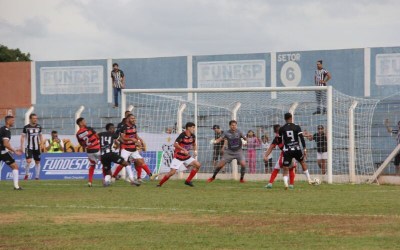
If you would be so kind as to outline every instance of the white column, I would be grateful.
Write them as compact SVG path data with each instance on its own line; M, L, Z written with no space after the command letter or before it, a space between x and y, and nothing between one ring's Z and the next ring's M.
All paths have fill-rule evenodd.
M125 116L126 106L127 105L126 102L126 96L125 89L122 89L121 92L121 118L122 120Z
M25 125L29 124L30 120L29 122L29 117L32 112L34 111L34 107L32 105L25 113L24 119L25 117L25 121L24 125Z
M187 56L187 87L188 89L192 89L193 87L193 57L191 56ZM192 101L193 97L193 93L189 92L188 95L188 101ZM197 126L197 123L196 124Z
M348 161L349 167L349 174L351 184L356 182L355 160L356 162L355 149L355 137L354 110L356 107L358 103L357 101L354 101L349 109L349 163Z
M276 87L277 85L276 68L276 52L272 52L270 53L271 57L271 64L270 62L271 70L271 87ZM271 97L272 99L276 99L277 97L277 93L275 92L271 92Z
M293 103L289 109L289 113L293 114L292 115L293 124L295 121L295 111L297 108L299 104L300 103L296 102L294 103Z
M36 104L36 65L35 61L32 61L30 65L31 65L31 103L32 105Z
M332 86L328 86L326 92L327 90L327 145L328 155L327 164L328 184L332 184L333 180L333 176L332 175L333 171L332 167L333 159L333 91Z
M179 106L177 114L177 122L176 133L179 134L181 133L183 120L182 118L184 110L186 109L186 105L187 104L183 103ZM179 179L183 179L183 171L179 172L178 177ZM197 134L196 135L197 137Z
M107 101L108 103L112 103L113 101L113 95L112 80L110 74L110 73L112 70L112 59L107 59L107 70L106 74L107 78L107 87L105 88L107 91Z

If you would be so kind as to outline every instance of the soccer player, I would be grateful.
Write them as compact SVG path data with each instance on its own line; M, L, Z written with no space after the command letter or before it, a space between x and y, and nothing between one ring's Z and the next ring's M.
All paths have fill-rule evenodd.
M126 117L126 123L122 126L120 134L121 146L121 156L125 161L129 162L133 161L136 169L138 173L138 178L140 179L141 170L142 168L151 176L151 172L148 167L145 163L143 158L137 150L137 147L142 145L140 137L138 138L136 124L135 126L136 119L134 115L131 114ZM134 179L133 173L132 169L130 165L125 167L128 174L129 180L132 184L135 184ZM113 177L116 178L118 174L125 166L119 165L114 172Z
M118 136L115 132L115 128L113 123L108 123L105 128L106 128L106 132L102 132L97 135L99 136L101 151L100 149L101 158L101 162L103 166L103 178L107 175L112 175L111 170L111 164L114 163L119 164L125 167L129 165L129 163L123 159L120 155L113 151L113 147L114 143L117 143ZM134 185L138 186L141 184L134 182Z
M36 114L33 113L29 115L30 123L24 126L21 136L20 142L21 144L21 151L25 153L26 162L25 171L25 175L24 180L29 180L29 169L33 158L35 162L35 180L39 180L40 171L40 167L41 147L43 144L42 128L37 122L38 119ZM25 138L26 140L26 146L25 143Z
M282 139L284 156L283 154L283 168L284 170L283 177L285 189L288 189L288 179L289 167L293 159L296 159L301 165L304 173L310 185L311 184L315 183L312 181L308 171L307 165L305 161L307 154L306 144L304 138L303 133L299 125L294 124L293 121L292 114L287 112L284 116L286 124L279 129L279 135ZM301 149L300 144L300 140L303 148L303 152Z
M196 157L197 153L197 146L196 139L194 134L196 127L195 123L189 122L185 126L185 131L182 132L175 141L174 147L175 145L174 157L170 165L170 172L167 173L159 183L157 186L160 187L172 176L177 172L182 165L186 167L193 166L191 171L184 184L193 187L192 179L197 173L201 166L201 164L194 158L190 155L189 151L193 149L194 151L193 157Z
M282 139L279 135L280 124L275 124L273 127L275 135L275 137L273 141L269 147L266 151L264 155L264 161L268 160L269 155L271 154L272 150L278 147L281 151L278 161L277 161L273 170L271 174L269 182L265 187L269 189L271 189L279 171L283 168L283 144ZM292 163L289 168L289 189L294 189L295 169L297 166L296 161L295 163L292 159Z
M244 177L246 169L246 162L242 150L242 139L246 140L246 138L241 131L237 129L237 123L234 119L229 122L230 129L227 131L225 131L221 137L214 141L214 143L218 143L225 139L227 143L227 148L224 152L222 159L218 164L214 171L213 176L206 181L211 182L215 180L216 176L223 167L228 163L235 159L237 160L241 167L240 173L241 173L240 179L240 183L244 183Z
M76 124L80 127L76 135L77 139L79 143L83 148L86 152L88 156L90 162L88 178L88 187L92 187L93 177L96 165L100 158L100 144L98 136L95 131L91 127L87 127L86 122L84 118L81 117L76 120Z
M15 161L10 152L16 154L16 155L20 155L22 154L21 150L19 150L13 149L10 143L11 138L11 134L10 129L14 124L15 120L13 116L6 116L5 119L5 126L1 127L0 130L0 161L4 162L12 168L14 190L21 190L23 189L19 186L18 181L19 173L18 166Z

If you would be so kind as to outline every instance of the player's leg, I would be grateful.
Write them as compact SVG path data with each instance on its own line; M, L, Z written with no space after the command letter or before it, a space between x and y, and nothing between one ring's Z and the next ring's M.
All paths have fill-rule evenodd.
M87 153L88 157L90 164L89 163L88 180L88 187L92 187L93 178L96 165L100 158L99 152L95 152L97 153Z
M120 157L122 157L122 158L125 162L129 163L129 160L130 152L124 149L122 149L120 153ZM119 164L115 169L113 174L112 176L113 178L117 178L118 174L120 173L122 169L128 165L130 164L125 165Z
M292 151L286 151L288 152L284 152L283 157L283 171L284 169L283 177L284 185L285 189L288 189L289 185L288 183L289 175L289 168L293 160L293 158L295 158Z
M278 160L275 165L274 169L273 170L270 177L269 182L265 187L270 189L271 188L272 188L274 182L280 170L283 166L283 154L281 151L281 153Z
M193 185L191 181L197 173L201 166L201 163L196 160L192 158L190 158L194 160L192 160L189 162L187 162L187 163L188 166L192 166L192 170L191 171L185 182L185 184L193 187Z
M141 177L141 169L142 169L146 172L149 177L153 176L152 175L152 173L150 169L142 157L139 153L138 153L134 155L135 159L135 166L138 165L140 169L140 176L138 172L138 179L142 178Z
M13 178L14 190L22 190L22 189L19 185L19 169L17 164L14 159L11 155L10 153L5 153L0 156L0 161L2 161L6 163L12 170Z
M244 177L244 176L246 172L246 161L242 158L238 158L237 160L239 163L241 168L240 169L240 183L244 183L245 182Z
M157 186L160 187L172 176L176 173L176 172L183 164L183 162L175 158L174 158L171 163L170 166L170 171L165 175L164 176Z
M217 175L220 171L225 165L230 163L233 159L233 157L230 152L225 151L222 157L222 158L218 163L216 168L214 169L213 176L207 180L207 182L211 182L215 179Z
M303 170L303 174L305 175L307 180L309 184L313 184L313 182L309 173L308 169L307 164L304 159L305 158L298 159L297 157L296 159L300 164L301 165Z
M41 155L40 150L36 150L38 151L35 151L33 157L35 161L35 180L39 180L40 174L40 167L41 169L40 165Z
M32 162L32 151L30 149L26 148L25 151L26 164L25 167L25 175L24 180L28 180L29 178L29 174L30 166Z
M283 177L284 185L285 189L288 189L289 185L288 184L289 175L288 177L289 173L289 168L288 166L284 166L283 169Z

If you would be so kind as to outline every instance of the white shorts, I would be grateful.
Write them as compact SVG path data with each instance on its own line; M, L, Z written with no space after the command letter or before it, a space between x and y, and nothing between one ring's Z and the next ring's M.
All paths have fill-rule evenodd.
M95 162L97 165L97 163L100 159L100 151L93 153L87 153L87 154L89 161Z
M327 152L322 152L324 153L317 152L317 160L322 160L322 159L326 160L328 157L328 156Z
M179 170L181 166L187 167L189 165L194 161L196 160L192 157L189 158L189 159L182 161L175 158L173 158L172 162L170 164L170 168L174 169Z
M142 159L142 157L138 151L133 151L135 152L128 151L124 149L122 149L121 152L121 156L125 161L129 162L131 160Z

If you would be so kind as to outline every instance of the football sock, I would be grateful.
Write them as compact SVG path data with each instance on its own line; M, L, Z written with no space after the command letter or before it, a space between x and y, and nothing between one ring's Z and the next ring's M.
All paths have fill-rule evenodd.
M18 169L14 169L12 170L13 176L13 183L15 188L19 188L18 181L19 173Z
M149 168L146 164L145 164L141 166L146 173L150 176L151 176L151 172Z
M270 183L272 183L270 184L274 183L275 180L280 170L279 169L275 169L275 167L272 173L271 172L271 176L269 182Z
M290 170L289 168L289 181L290 185L294 185L295 173L295 168L291 168Z
M134 180L134 177L132 168L129 164L127 167L126 165L126 170L129 177L129 180L132 181Z
M308 169L303 172L306 177L308 181L311 181L311 179L310 175L308 171Z
M165 175L162 180L161 180L159 184L160 186L164 184L162 183L165 183L170 177L167 175Z
M188 182L190 182L197 173L198 171L199 170L195 168L193 169L192 169L187 179L185 180Z
M240 172L240 180L243 180L244 179L245 171L246 173L246 168L245 167L241 167Z
M94 165L90 164L89 171L89 182L92 183L93 179L93 178L95 167Z
M222 168L223 167L219 167L215 168L212 178L215 179L216 177L216 176Z
M135 164L135 169L137 173L137 179L141 179L142 170L142 166L136 166Z
M39 178L40 174L40 164L36 164L35 167L35 178Z
M288 185L288 176L283 176L284 184L286 188Z
M115 178L123 168L123 166L122 165L118 165L115 170L113 176Z
M32 163L26 163L25 168L25 175L29 175L30 164Z

